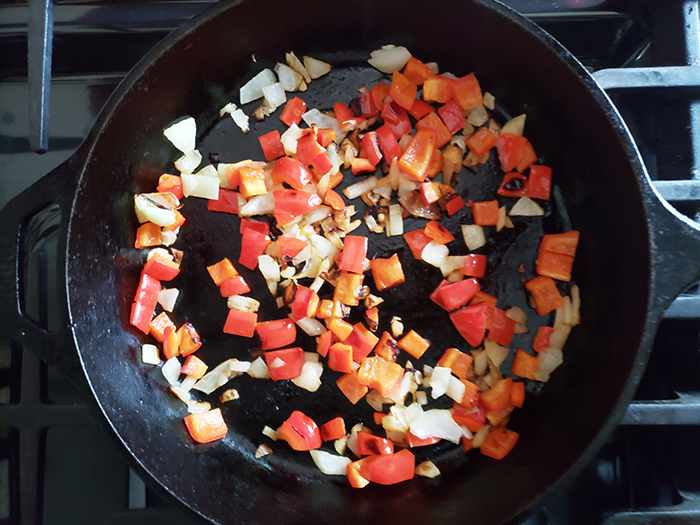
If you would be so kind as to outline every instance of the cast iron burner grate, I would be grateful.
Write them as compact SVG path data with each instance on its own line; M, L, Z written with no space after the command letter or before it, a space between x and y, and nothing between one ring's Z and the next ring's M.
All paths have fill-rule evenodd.
M33 2L31 8L20 1L0 0L0 206L73 153L90 128L100 109L123 75L166 33L212 3L207 1L121 3L116 1L82 2ZM696 220L700 217L700 40L697 1L553 0L548 1L509 0L508 4L533 19L568 47L595 75L614 100L632 132L658 191L684 214ZM193 520L159 500L131 471L74 386L12 341L0 339L0 524L14 523L55 525L64 523L187 524ZM700 348L700 291L696 286L674 301L661 324L644 378L623 420L599 454L568 489L547 501L542 511L526 521L527 525L592 524L619 525L700 523ZM37 278L25 286L26 312L43 325L52 328L54 306L48 260L55 249L56 210L49 209L32 221L34 241L26 263ZM50 97L43 74L52 70ZM46 117L49 99L51 103L51 121ZM47 150L41 157L31 151Z

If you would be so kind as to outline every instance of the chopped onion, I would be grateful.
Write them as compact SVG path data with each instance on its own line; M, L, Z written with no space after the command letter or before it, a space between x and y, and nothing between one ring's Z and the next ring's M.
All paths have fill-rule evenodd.
M191 376L187 376L180 382L179 387L179 389L184 392L189 392L196 382L198 380Z
M170 246L176 242L177 238L177 234L173 231L163 230L161 233L161 243L165 246Z
M179 294L179 290L176 288L169 289L163 289L159 291L158 298L158 302L166 312L172 312L173 310Z
M484 350L489 360L497 367L499 367L509 354L509 348L502 346L495 342L489 339L484 339Z
M311 392L315 392L320 387L321 383L320 377L322 373L323 369L322 365L319 363L315 363L310 361L306 361L302 368L301 374L297 377L291 380L294 384L301 388L305 389Z
M196 141L196 120L192 117L186 117L169 125L163 132L166 138L179 150L184 153L195 149Z
M269 192L264 194L255 196L246 202L243 206L239 207L239 215L242 217L249 217L258 215L262 215L274 213L274 196L272 192Z
M181 370L181 366L180 362L176 356L169 359L165 362L161 368L161 372L170 385L175 385L179 378Z
M229 309L233 309L248 312L257 312L260 306L260 302L253 298L245 296L239 295L234 295L227 298L227 305Z
M439 268L444 264L446 259L449 254L449 248L445 245L440 244L434 241L430 241L423 249L421 253L421 259L426 262L438 268Z
M263 88L277 82L275 75L270 69L266 68L256 75L249 81L245 85L240 88L240 104L246 104L259 98L263 97Z
M565 343L568 338L569 331L562 328L560 329L555 329L550 335L549 348L551 349L562 350Z
M266 362L263 357L257 357L251 364L247 372L247 374L254 378L259 379L268 379L271 377Z
M299 223L301 227L317 223L323 220L327 217L331 215L333 211L329 206L325 205L320 205L315 208L304 215Z
M456 272L464 266L467 256L454 256L450 255L446 257L444 264L439 267L444 277L447 277ZM459 274L460 278L459 280L463 277Z
M161 360L159 356L159 352L158 348L154 345L150 344L143 344L141 350L143 351L141 352L142 362L145 364L157 365L161 363Z
M324 237L320 235L316 234L312 234L309 238L311 244L322 259L330 259L334 257L339 251L331 242Z
M528 197L524 196L517 201L511 209L509 213L510 216L540 216L544 215L544 210L534 201Z
M535 379L545 382L549 380L550 375L557 367L563 363L563 354L561 350L549 348L539 353L539 360L540 366L538 371L534 375Z
M258 446L256 450L255 455L256 459L259 459L268 455L272 454L272 449L267 445L263 443Z
M369 177L347 187L343 191L344 195L351 200L356 198L363 194L372 190L376 186L377 182L377 177L373 175Z
M223 362L202 377L192 388L203 392L206 394L210 394L215 390L225 384L231 379L247 371L250 367L250 363L238 361L234 358Z
M403 323L400 317L393 316L390 322L390 326L393 337L397 338L403 335L404 327Z
M398 180L398 196L400 199L414 192L418 187L418 183L414 182L416 181L409 180L404 177L400 177Z
M437 466L430 460L426 460L416 466L415 470L415 474L423 477L432 478L439 477L441 473Z
M275 110L286 102L286 93L281 83L277 82L263 88L263 95L267 106L271 112Z
M324 113L315 108L308 111L302 115L302 118L306 124L310 127L314 125L318 126L319 129L334 129L336 135L335 142L339 143L346 137L346 132L340 129L337 119L333 116Z
M263 254L258 257L258 264L260 271L265 279L269 289L273 296L277 294L277 285L280 280L280 268L276 261L271 256Z
M424 391L420 390L415 393L415 402L419 404L420 405L426 405L428 404L428 400L427 393Z
M220 396L220 403L224 403L236 400L240 398L239 392L236 389L232 388L224 391Z
M471 111L468 118L468 123L476 127L481 126L489 121L489 116L487 110L482 106L478 106Z
M496 228L497 232L500 232L505 226L507 217L506 212L506 208L505 206L501 206L500 208L499 206L499 213Z
M465 243L469 249L469 250L473 251L483 246L486 242L484 234L483 227L478 225L462 225L461 227Z
M346 435L334 441L334 448L338 454L344 454L345 451L347 446L348 436L349 435Z
M482 428L478 430L472 439L472 448L480 448L481 445L491 432L492 428L489 424L482 426Z
M414 388L415 382L415 376L412 374L407 372L404 373L398 388L388 396L385 401L390 401L396 404L403 404L406 397L410 391Z
M182 180L182 186L183 194L187 197L191 196L214 200L218 200L219 190L219 180L218 175L214 177L206 175L188 175L183 173L181 176Z
M578 285L573 285L571 289L572 306L573 310L574 325L580 324L580 308L581 304L580 291Z
M285 57L289 66L297 72L303 76L304 80L308 83L312 80L310 75L306 68L296 56L294 52L287 52Z
M384 73L390 74L402 69L411 57L410 53L405 47L388 45L372 52L368 61L372 66Z
M230 102L221 109L219 113L222 118L225 114L229 114L234 122L244 133L248 133L250 129L249 121L249 117L239 108L232 102Z
M174 201L161 196L166 194L154 193L149 194L138 194L134 196L134 207L137 218L140 223L151 222L159 226L164 227L174 224L176 220L175 210L179 205L178 199L171 194L167 194L173 197Z
M175 166L181 173L186 174L190 174L198 167L202 160L202 157L198 150L188 150L184 155L174 162Z
M457 444L461 441L462 431L460 427L454 420L449 410L439 409L432 409L422 413L410 424L409 428L411 433L420 439L426 439L434 437L445 439Z
M310 318L306 317L295 321L298 326L309 336L314 337L323 334L326 330L323 324L319 322L316 318Z
M483 95L483 105L488 109L493 110L495 107L495 99L494 95L486 91Z
M391 185L387 183L379 185L379 181L376 187L372 190L374 194L386 199L390 199L392 191ZM385 178L381 181L389 180Z
M277 441L278 437L276 430L275 430L268 426L265 426L262 431L262 434L274 441Z
M278 63L275 66L275 71L278 75L279 81L285 91L289 92L304 91L307 87L303 76L286 64Z
M201 402L194 400L190 400L192 401L187 402L188 412L191 413L201 413L208 412L211 408L211 404L207 402Z
M317 450L310 450L310 454L314 462L321 472L327 475L347 475L347 466L351 463L351 459L347 457L333 454L325 451L316 449Z
M450 368L440 366L436 366L433 370L430 377L429 384L431 388L431 395L433 399L437 399L446 393L450 384L451 370Z
M518 135L522 136L524 132L524 128L526 120L526 114L522 114L510 120L502 127L501 132L503 134L507 134Z
M450 374L449 383L446 394L457 403L461 403L463 399L466 389L466 385L455 376Z
M284 147L285 153L288 157L296 154L297 148L297 143L298 139L302 137L302 131L297 125L293 123L281 136L281 141Z
M472 351L471 354L474 359L473 365L475 374L478 376L480 376L484 374L488 365L488 355L483 351Z
M316 79L330 72L331 68L330 64L327 63L309 56L302 56L303 62L305 67L308 72L311 79Z
M401 205L397 204L393 204L389 206L389 214L387 218L386 228L386 232L388 237L394 236L398 236L403 235L404 231L403 223L402 210Z

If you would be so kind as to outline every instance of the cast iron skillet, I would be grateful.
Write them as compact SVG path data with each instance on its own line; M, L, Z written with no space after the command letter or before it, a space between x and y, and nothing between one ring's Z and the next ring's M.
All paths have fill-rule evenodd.
M203 517L219 523L292 523L503 522L516 519L576 472L595 454L630 400L642 372L660 316L672 299L699 276L700 237L694 224L680 216L655 195L637 151L613 106L578 62L546 33L500 4L482 0L440 3L439 10L413 0L360 1L338 5L318 0L290 4L269 0L223 3L180 28L145 57L117 90L84 144L74 156L10 203L2 212L1 292L2 328L14 339L89 388L104 421L127 455L152 484ZM261 461L254 458L262 424L279 425L295 402L320 420L333 416L332 397L307 395L295 387L240 380L241 401L224 409L231 430L223 442L196 446L184 431L182 405L168 394L156 370L140 364L139 348L144 339L128 325L128 314L144 256L133 247L135 224L132 194L152 190L160 173L177 157L161 130L174 119L187 114L197 117L204 153L218 153L222 162L260 156L253 137L244 140L229 120L217 121L216 113L227 93L290 50L329 59L340 68L331 78L320 82L307 100L322 108L351 95L342 77L376 79L363 65L367 52L385 43L405 44L416 56L460 75L475 71L484 89L493 93L506 114L528 113L527 133L543 160L554 169L557 190L544 221L517 221L512 248L496 250L489 263L499 277L484 284L507 305L524 301L516 266L533 258L537 235L554 228L575 228L582 232L574 273L583 295L582 325L574 330L565 350L565 363L541 392L531 398L509 425L522 435L517 447L503 462L490 461L475 453L465 457L438 446L434 452L444 471L438 482L419 479L393 487L371 486L360 491L318 474L306 455L287 453L283 447ZM248 346L219 332L227 309L202 268L226 255L236 257L238 219L205 213L203 204L189 198L184 209L190 221L178 240L187 251L177 321L191 320L205 336L204 358L213 364L230 356L249 357ZM54 334L40 329L23 314L21 302L22 241L28 219L53 202L62 209L58 270L63 324ZM433 288L440 278L415 264L408 271L411 291L386 294L390 302L442 351L455 332L433 307L410 298ZM495 168L491 164L477 176L465 176L464 191L477 200L493 189ZM370 256L398 250L404 264L410 259L397 243L373 243ZM277 125L272 119L252 131L261 133ZM366 417L360 407L350 417ZM255 289L262 284L248 273ZM270 303L261 312L273 316Z

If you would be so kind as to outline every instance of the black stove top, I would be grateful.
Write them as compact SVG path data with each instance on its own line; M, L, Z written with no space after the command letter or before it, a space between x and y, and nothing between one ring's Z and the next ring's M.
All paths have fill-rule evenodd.
M88 133L104 103L128 70L158 41L179 24L213 3L205 1L161 2L58 2L47 12L43 0L31 3L0 0L0 207L70 156ZM587 66L612 97L632 132L657 189L682 213L695 220L700 212L700 32L697 1L509 0L509 4L555 36ZM193 520L152 493L128 466L105 431L96 422L79 392L70 382L0 334L0 524L11 523L56 525L66 523L193 524ZM700 293L695 286L674 302L661 323L647 369L634 400L620 425L597 456L571 486L548 501L542 510L525 522L529 525L589 524L700 523L700 371ZM54 29L46 152L40 155L33 151L40 143L37 106L35 82L41 66L34 63L32 87L28 81L28 33L42 37L41 19L48 13L53 15ZM50 328L53 321L47 259L55 243L51 213L41 218L42 231L28 261L38 277L27 289L27 313ZM41 55L41 46L32 43L31 56Z

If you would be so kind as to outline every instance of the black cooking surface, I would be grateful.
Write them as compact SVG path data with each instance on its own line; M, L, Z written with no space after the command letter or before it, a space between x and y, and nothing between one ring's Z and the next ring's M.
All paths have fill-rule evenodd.
M697 1L512 0L505 2L534 20L571 50L606 85L632 132L658 190L691 219L700 212L700 132L692 128L700 119L700 101L694 101L700 62ZM130 469L106 433L94 419L76 387L23 349L0 335L0 523L70 523L189 524L193 520L154 495ZM596 458L570 487L550 499L542 510L525 522L529 525L588 524L687 523L700 520L700 350L700 306L697 287L688 291L672 305L658 332L651 358L635 399L623 421ZM211 4L206 2L57 2L53 11L55 25L47 152L39 156L30 147L27 33L32 11L25 2L0 1L0 206L70 156L84 138L111 92L136 61L173 28ZM27 259L31 277L25 292L26 311L38 321L52 328L51 253L56 249L51 227L56 223L56 211L48 210L29 225L35 241ZM663 68L671 66L696 66L679 70L656 70L657 86L638 81L631 68Z

